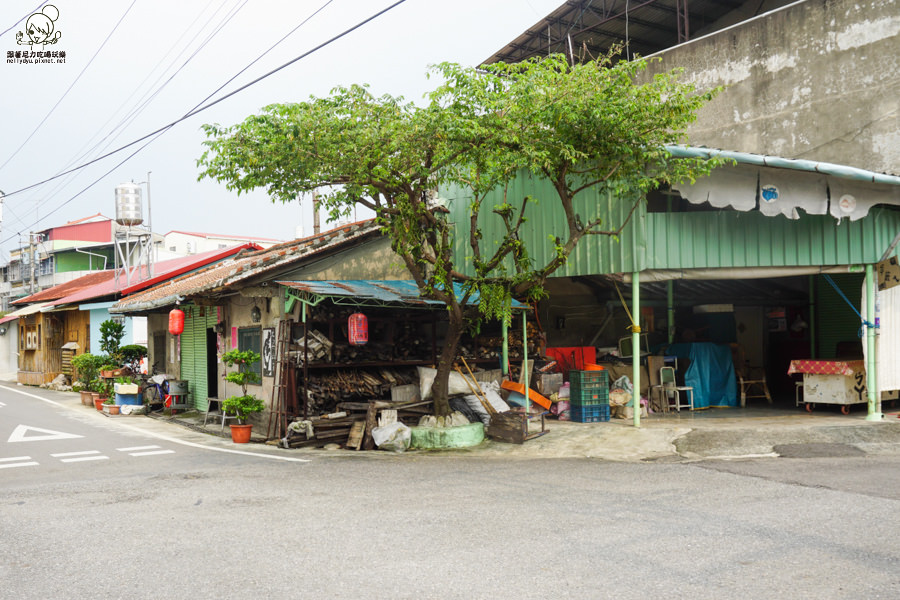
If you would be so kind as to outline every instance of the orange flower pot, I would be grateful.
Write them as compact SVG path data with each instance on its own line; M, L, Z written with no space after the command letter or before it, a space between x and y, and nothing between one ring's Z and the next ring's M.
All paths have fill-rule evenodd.
M230 424L232 439L234 443L246 443L250 442L252 425L238 425Z

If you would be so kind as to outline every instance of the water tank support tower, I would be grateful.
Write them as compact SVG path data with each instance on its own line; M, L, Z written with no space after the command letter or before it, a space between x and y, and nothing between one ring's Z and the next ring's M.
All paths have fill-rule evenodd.
M134 183L123 183L115 187L115 276L117 288L127 287L133 283L153 277L152 234L149 228L143 226L143 206L141 185ZM149 214L149 179L148 182L148 210Z

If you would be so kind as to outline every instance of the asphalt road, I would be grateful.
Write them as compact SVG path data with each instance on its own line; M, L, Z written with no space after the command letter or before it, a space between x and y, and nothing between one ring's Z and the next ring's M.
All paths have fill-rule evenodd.
M0 459L28 456L36 465L0 468L0 598L220 598L224 597L391 598L900 598L900 477L895 476L900 463L893 455L674 463L617 463L586 459L526 460L461 457L452 454L358 455L298 462L222 452L217 445L180 444L178 429L163 439L85 410L63 407L0 389ZM54 435L23 426L83 437L28 439ZM109 458L66 462L62 459L101 455Z

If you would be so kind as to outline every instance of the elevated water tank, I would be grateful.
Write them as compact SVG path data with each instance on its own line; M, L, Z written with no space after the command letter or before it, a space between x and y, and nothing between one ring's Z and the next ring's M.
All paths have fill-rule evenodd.
M116 206L116 217L115 221L119 224L125 226L134 226L139 225L143 222L142 211L142 199L141 195L142 191L139 185L132 183L124 183L119 185L115 188Z

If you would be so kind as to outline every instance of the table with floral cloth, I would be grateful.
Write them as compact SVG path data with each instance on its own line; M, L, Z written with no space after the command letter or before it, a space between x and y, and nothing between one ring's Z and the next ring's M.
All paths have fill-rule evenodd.
M790 362L788 375L803 374L803 399L809 412L815 404L837 404L842 406L842 412L849 414L849 405L867 402L866 374L864 361L798 359Z

